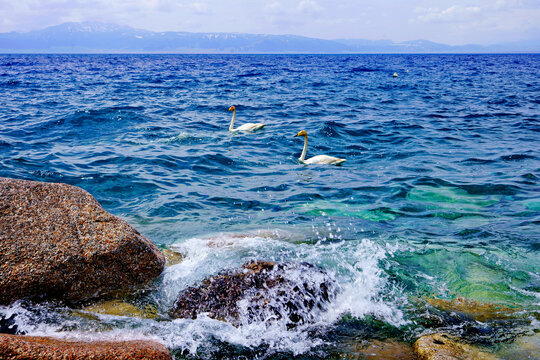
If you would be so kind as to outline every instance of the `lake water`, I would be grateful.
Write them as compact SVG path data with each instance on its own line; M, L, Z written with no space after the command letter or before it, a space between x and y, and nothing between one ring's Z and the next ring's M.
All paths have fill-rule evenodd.
M389 338L412 343L421 333L446 331L496 350L540 328L540 55L0 55L0 176L76 185L90 192L108 211L123 218L163 248L168 247L185 254L184 262L168 267L153 290L132 301L152 305L159 315L157 319L96 314L87 316L61 305L17 303L0 309L3 315L15 313L19 329L29 334L94 339L150 338L162 342L180 358L338 358L364 340ZM286 330L283 323L234 326L202 316L196 320L168 319L166 314L180 291L210 275L239 266L252 259L314 263L336 279L341 290L328 309L314 315L313 323ZM462 298L503 308L506 315L476 321L472 316L447 310L439 303ZM292 136L305 129L309 136L308 156L326 154L348 159L342 166L304 165L298 162L304 140ZM231 104L237 106L237 127L246 122L264 122L268 126L255 133L228 133Z

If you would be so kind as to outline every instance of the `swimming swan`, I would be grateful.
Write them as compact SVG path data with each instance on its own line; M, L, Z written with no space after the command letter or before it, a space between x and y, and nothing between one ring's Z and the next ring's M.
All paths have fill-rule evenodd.
M235 106L231 106L228 110L229 111L233 111L233 114L229 129L230 132L243 131L253 131L258 130L263 128L267 124L259 123L247 123L242 125L236 129L233 129L236 116L236 110Z
M299 159L299 161L305 164L324 164L339 165L347 160L343 159L325 155L318 155L305 160L307 150L308 138L306 131L302 130L294 137L304 136L305 140L303 150Z

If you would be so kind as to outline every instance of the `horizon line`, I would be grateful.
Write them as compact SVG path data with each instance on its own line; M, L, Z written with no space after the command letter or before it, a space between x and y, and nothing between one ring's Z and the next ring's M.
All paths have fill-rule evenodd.
M319 52L244 52L4 52L0 51L0 55L232 55L230 56L239 55L345 55L343 56L352 55L540 55L540 50L536 51L492 52L487 51L485 52L345 52L341 53Z

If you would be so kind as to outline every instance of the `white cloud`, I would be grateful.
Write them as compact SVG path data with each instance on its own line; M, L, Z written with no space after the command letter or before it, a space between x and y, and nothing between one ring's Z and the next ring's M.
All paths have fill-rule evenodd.
M304 13L308 13L315 14L319 13L323 11L323 9L316 1L312 0L303 0L299 3L297 8L299 12Z
M205 3L199 2L195 2L191 5L194 10L196 14L205 15L210 13L210 9L208 5Z
M282 3L278 1L274 1L266 3L263 8L265 12L274 15L285 15L298 17L299 16L310 14L318 14L324 10L322 6L317 2L313 0L300 0L296 6L291 2L286 3L287 6Z
M439 22L443 21L456 22L460 22L469 20L482 12L482 8L478 6L466 6L454 5L443 10L436 8L416 8L415 11L422 14L417 17L417 20L424 22Z
M281 14L285 13L285 9L283 5L279 2L270 2L272 3L267 3L263 8L266 13L273 14Z

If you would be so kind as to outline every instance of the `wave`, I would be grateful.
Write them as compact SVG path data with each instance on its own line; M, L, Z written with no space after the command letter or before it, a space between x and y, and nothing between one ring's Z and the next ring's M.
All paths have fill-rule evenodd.
M236 76L241 78L244 77L256 77L263 76L264 74L260 72L246 72L248 73L244 73L236 75Z
M462 160L459 162L466 164L490 164L495 163L498 161L496 160L489 159L475 158L467 158L469 159Z
M355 67L350 70L350 71L354 73L374 72L380 71L382 71L381 70L373 68L363 67Z
M530 155L526 154L511 154L509 155L504 155L500 157L499 156L499 160L504 161L515 161L530 160L534 160L538 158L535 156Z

